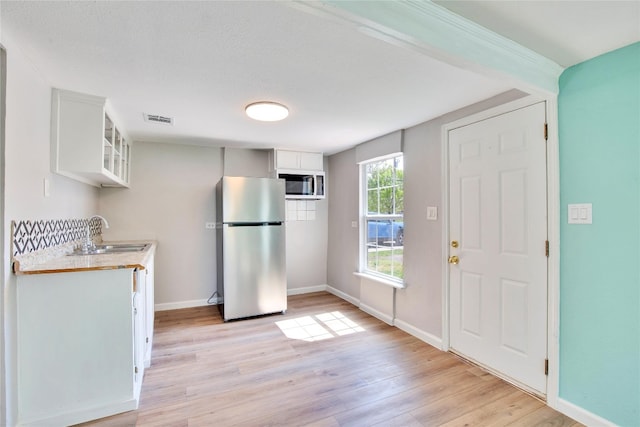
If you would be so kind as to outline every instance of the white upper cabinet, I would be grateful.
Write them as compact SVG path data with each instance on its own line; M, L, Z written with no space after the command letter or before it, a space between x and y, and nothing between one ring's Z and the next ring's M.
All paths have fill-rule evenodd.
M131 146L124 130L118 126L113 113L106 98L58 89L53 89L52 100L52 124L51 128L52 160L52 171L59 174L96 186L129 186Z
M321 171L324 169L323 160L323 153L303 152L280 150L275 150L275 165L274 169L286 169L293 170L295 169L307 171Z

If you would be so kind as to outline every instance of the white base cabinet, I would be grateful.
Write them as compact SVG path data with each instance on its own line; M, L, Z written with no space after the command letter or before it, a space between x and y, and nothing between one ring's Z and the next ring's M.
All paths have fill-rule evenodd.
M154 326L155 317L154 314L155 307L154 290L154 258L152 257L147 264L145 270L140 271L140 274L144 274L144 297L145 301L144 308L144 353L143 362L145 368L150 367L152 351Z
M153 294L153 274L149 275L145 270L115 269L109 270L27 275L18 276L17 286L18 330L18 410L19 425L70 425L135 409L138 405L147 353L150 357L153 330L148 330L149 316L153 317L153 306L147 307L148 297Z

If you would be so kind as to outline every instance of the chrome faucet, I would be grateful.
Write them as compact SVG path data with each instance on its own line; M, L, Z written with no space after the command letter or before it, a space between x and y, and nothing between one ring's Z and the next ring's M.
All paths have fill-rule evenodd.
M99 215L94 215L88 219L85 232L85 240L82 246L82 250L86 252L95 249L95 245L90 235L90 224L93 219L97 218L103 221L106 229L110 228L109 227L108 221L103 217Z

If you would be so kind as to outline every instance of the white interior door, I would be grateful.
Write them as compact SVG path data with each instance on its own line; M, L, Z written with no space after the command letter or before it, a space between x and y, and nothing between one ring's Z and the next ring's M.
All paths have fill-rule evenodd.
M450 348L458 353L508 377L542 395L546 394L545 361L547 357L547 259L546 250L547 230L545 109L545 103L539 103L452 130L448 133L450 199L449 214L450 257L449 263L450 320Z

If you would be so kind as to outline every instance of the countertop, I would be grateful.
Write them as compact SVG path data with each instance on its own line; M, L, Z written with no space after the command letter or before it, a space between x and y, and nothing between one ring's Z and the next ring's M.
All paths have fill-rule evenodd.
M25 257L18 256L13 259L13 267L15 275L39 274L118 269L144 269L157 248L157 242L153 241L106 241L101 244L138 244L143 243L151 245L146 250L137 252L127 252L108 254L86 255L66 255L71 252L72 248L65 251Z

